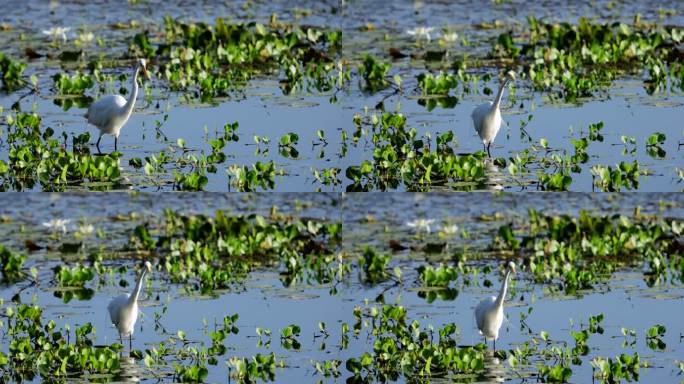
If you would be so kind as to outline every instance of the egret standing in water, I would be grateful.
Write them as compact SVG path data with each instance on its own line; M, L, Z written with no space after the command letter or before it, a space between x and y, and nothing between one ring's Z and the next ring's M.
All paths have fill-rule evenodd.
M509 81L515 80L515 72L509 70L501 83L496 97L493 103L489 101L480 105L474 109L471 115L475 129L483 143L485 149L489 157L491 157L490 148L491 144L494 140L500 128L502 121L500 109L500 105L504 90Z
M106 134L115 136L115 151L118 150L117 145L119 133L128 120L134 108L138 93L138 75L142 71L144 77L149 79L149 75L146 68L146 61L143 59L139 59L134 71L129 100L120 95L108 95L91 104L85 115L89 123L95 126L101 131L96 145L99 154L100 150L99 146L102 136Z
M134 327L138 316L138 306L137 302L146 273L152 271L152 266L150 262L146 261L143 269L141 272L135 287L132 293L118 296L111 300L107 308L109 312L112 324L116 327L119 333L121 343L123 344L123 336L129 336L129 349L132 349L132 335L134 331Z
M484 336L485 340L494 340L494 350L496 350L496 340L498 339L499 331L504 319L504 311L503 306L508 286L509 278L511 274L516 272L516 268L515 263L511 261L507 265L506 273L498 296L492 296L480 302L475 309L475 315L477 326L480 332Z

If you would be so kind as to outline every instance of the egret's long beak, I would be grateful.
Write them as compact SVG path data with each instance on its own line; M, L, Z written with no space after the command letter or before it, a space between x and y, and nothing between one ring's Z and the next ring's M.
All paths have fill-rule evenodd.
M512 273L515 274L517 273L516 266L514 265L512 265L511 268Z
M147 66L143 66L142 69L143 76L148 80L150 80L151 79L146 67Z
M152 269L150 264L146 264L146 269L148 273L151 273L152 271Z

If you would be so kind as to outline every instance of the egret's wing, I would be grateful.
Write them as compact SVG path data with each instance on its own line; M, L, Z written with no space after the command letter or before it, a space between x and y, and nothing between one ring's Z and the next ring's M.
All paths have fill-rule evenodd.
M86 114L88 122L100 128L106 127L113 118L119 115L126 103L126 100L120 95L108 95L91 104Z
M479 135L482 130L482 125L485 117L490 111L493 104L491 100L476 107L471 113L471 117L473 121L474 127Z
M111 324L118 325L120 320L119 316L122 308L127 304L129 295L125 294L116 297L110 301L107 307L110 316Z
M496 297L492 296L489 298L487 298L481 301L480 302L475 309L475 315L477 327L482 335L482 329L484 326L485 317L488 310L493 306L495 301L496 301Z

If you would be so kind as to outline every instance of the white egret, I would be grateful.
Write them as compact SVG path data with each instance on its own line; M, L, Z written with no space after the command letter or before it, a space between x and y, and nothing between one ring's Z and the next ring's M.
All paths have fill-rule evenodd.
M496 340L498 339L499 331L504 319L504 314L503 305L507 291L510 274L516 272L516 268L515 263L511 261L507 265L506 273L498 296L492 296L480 302L475 309L475 316L478 329L486 340L494 340L494 350L496 350Z
M509 81L515 80L515 72L509 70L501 83L494 102L489 101L480 105L474 109L471 115L475 129L483 143L485 149L489 157L491 157L490 148L491 144L494 140L500 128L502 121L500 109L500 105L504 90Z
M117 145L119 133L128 120L134 108L138 93L138 75L142 71L144 77L149 79L145 59L139 59L134 69L134 74L130 93L130 97L127 101L122 95L108 95L91 104L85 116L88 122L96 127L101 131L96 146L100 153L99 143L103 135L107 134L115 136L115 151L118 150Z
M134 327L138 316L138 306L137 302L146 273L152 271L152 266L150 262L146 260L145 266L141 272L134 289L132 293L118 296L111 300L107 308L109 312L112 324L116 327L119 333L121 343L123 344L123 336L129 336L129 348L132 348L132 335L134 331Z

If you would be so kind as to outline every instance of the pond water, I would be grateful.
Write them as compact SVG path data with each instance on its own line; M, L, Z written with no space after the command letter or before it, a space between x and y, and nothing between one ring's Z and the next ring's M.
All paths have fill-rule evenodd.
M228 159L207 175L206 191L233 191L228 170L232 165L247 166L274 161L276 168L274 191L343 191L352 184L344 171L373 158L374 145L367 131L357 143L342 138L355 132L354 117L381 113L374 109L381 102L385 111L399 111L407 117L407 126L417 128L418 138L430 133L429 143L440 133L455 132L454 152L467 155L483 148L473 128L470 114L474 107L494 96L484 94L486 86L496 91L498 80L492 80L475 86L474 92L461 95L454 106L429 110L422 105L416 75L449 67L447 62L432 63L419 59L405 58L393 61L389 76L402 76L401 92L392 88L374 93L363 91L356 76L356 63L366 51L374 54L384 61L390 61L387 50L393 46L410 55L441 49L435 40L417 45L405 31L417 26L448 27L469 41L468 47L457 43L448 53L453 56L487 57L493 39L509 26L525 25L527 15L535 15L539 20L576 22L583 15L595 21L631 22L635 14L663 25L682 25L682 2L564 2L548 1L530 5L524 2L506 1L484 7L466 2L392 2L379 4L360 1L303 2L291 7L290 2L182 2L161 6L155 1L137 1L121 5L26 1L14 3L0 19L8 28L0 33L3 51L23 61L23 48L34 47L41 54L57 55L60 51L92 50L114 60L126 53L132 35L147 29L158 30L166 13L181 20L212 22L216 16L232 21L268 22L273 13L282 21L344 31L339 57L353 65L350 86L329 92L301 91L286 95L278 85L283 73L256 77L243 90L230 98L218 99L209 104L188 103L183 92L170 92L158 77L144 84L149 94L139 98L136 110L122 131L119 142L124 181L112 187L149 191L174 189L172 171L188 169L170 163L162 174L150 175L129 165L129 160L157 155L163 151L171 155L211 153L209 142L228 123L239 122L238 142L229 142L224 149ZM504 125L492 148L494 156L509 160L529 148L540 157L573 152L572 140L586 136L590 124L603 122L602 139L589 142L587 162L580 164L580 173L572 173L571 191L593 191L591 167L637 161L642 171L638 191L678 191L682 189L681 166L683 158L684 130L679 120L684 100L680 91L665 91L649 96L642 86L645 74L619 78L605 91L571 104L550 99L547 93L534 92L527 80L517 80L503 99ZM37 112L43 119L43 128L52 127L57 134L90 132L93 144L98 132L83 119L84 108L73 107L65 111L55 103L52 74L72 70L76 64L41 58L30 60L26 75L37 74L39 92L28 94L26 90L0 95L0 104L6 112L17 102L21 110ZM537 170L549 170L537 164L526 174L512 176L505 165L488 165L484 181L470 185L466 189L538 190ZM280 137L290 132L298 133L297 157L284 156L277 147ZM50 43L40 31L53 26L72 26L67 42ZM75 46L79 27L104 40L104 46ZM650 136L658 132L666 135L660 155L651 156L645 143ZM315 172L336 168L336 182L326 185L316 179ZM467 71L495 75L500 71L486 62ZM130 87L130 78L106 85L107 93ZM103 137L103 152L113 151L113 138ZM130 69L117 66L104 72L129 75ZM2 142L1 160L8 160L8 143ZM270 138L270 143L255 145L254 136ZM186 151L178 150L177 140L184 139ZM111 26L136 21L132 28ZM320 129L328 142L324 146L317 134ZM495 28L481 26L496 21L503 23ZM525 129L531 142L519 128L531 118ZM633 138L636 144L623 144L623 138ZM547 150L540 148L542 138L548 140ZM98 91L89 90L86 95L101 97ZM408 187L401 182L394 190L404 190ZM449 184L433 188L463 188Z
M46 318L76 326L91 322L96 329L96 345L115 343L118 335L107 319L106 305L111 298L130 289L117 286L119 276L132 284L135 277L133 268L138 262L124 251L135 226L142 222L157 223L166 207L181 213L211 214L219 208L232 214L255 213L266 215L276 205L280 214L343 222L342 240L337 251L353 263L349 276L333 283L318 283L299 280L289 285L283 278L281 266L254 269L243 282L230 289L199 295L179 284L170 284L157 265L149 278L140 302L142 314L135 329L134 348L145 351L162 343L179 348L212 344L209 334L226 315L239 314L237 334L230 334L224 342L228 349L215 366L209 365L208 382L225 382L229 373L227 362L231 357L247 357L274 352L278 363L275 382L336 381L316 374L314 361L341 360L339 383L351 375L344 367L345 360L372 351L372 339L364 326L358 337L351 332L348 347L342 348L341 324L355 324L355 308L366 308L383 303L401 305L408 310L408 319L437 328L453 322L458 328L458 345L467 346L482 342L473 319L473 307L484 297L497 292L501 277L498 268L500 255L487 253L499 225L527 219L528 208L549 214L568 214L575 217L583 210L595 215L621 214L631 218L638 206L641 215L684 220L684 199L681 194L493 194L489 193L451 194L211 194L170 194L156 195L119 193L78 195L56 194L42 199L30 194L0 195L1 232L6 246L22 253L27 239L45 248L30 253L25 267L37 267L37 284L28 280L0 288L4 306L11 306L10 299L42 306ZM591 334L587 343L590 349L580 365L572 365L571 383L592 381L591 359L600 356L607 358L636 352L648 367L640 367L640 382L676 382L681 374L676 364L683 354L681 312L684 288L675 280L648 286L640 269L620 269L607 281L569 295L548 284L536 284L526 269L515 275L506 308L506 318L496 349L509 351L533 340L544 347L539 335L545 330L551 343L575 343L570 332L586 328L589 317L603 314L602 333ZM56 288L51 268L68 260L83 260L98 249L105 254L119 254L118 259L103 261L106 266L128 266L128 272L116 273L85 285L95 291L90 299L63 301ZM483 254L466 263L482 270L450 285L456 295L445 299L427 300L416 268L427 264L453 264L452 253L467 246L471 255ZM401 268L403 279L368 284L353 259L367 244L385 253L390 238L413 249L393 253L388 269ZM477 382L523 382L527 376L536 374L536 363L543 360L538 352L533 354L529 365L513 369L505 359L487 356L484 370L473 379ZM119 380L151 382L173 375L172 357L166 366L147 367L139 360L125 361ZM94 225L98 235L86 239L84 249L75 254L63 254L56 250L58 244L76 241L76 223L83 220ZM446 241L450 251L430 255L413 247L442 241L437 228L444 222L458 224L459 233ZM280 330L292 324L300 325L299 350L285 348L279 341ZM663 349L650 349L645 338L646 330L657 324L666 326ZM40 223L55 218L72 218L67 234L53 233ZM419 218L436 219L432 232L419 234L404 223ZM272 338L257 337L256 328L271 329ZM323 321L330 335L323 337L317 326ZM622 328L636 330L636 336L623 336ZM185 331L185 343L178 340L177 331ZM0 352L9 347L4 340Z
M44 321L52 320L72 338L76 327L91 323L95 330L92 340L97 347L111 346L120 339L105 310L112 297L129 292L145 259L154 263L140 299L141 313L133 340L133 358L124 341L120 372L114 375L71 375L67 381L166 382L177 380L180 367L206 366L206 382L240 381L236 360L275 354L273 382L362 382L349 368L367 352L375 358L368 369L380 368L373 346L380 338L376 310L398 306L406 309L406 329L414 320L435 342L440 328L455 324L454 347L484 358L483 370L435 375L430 382L524 382L547 379L539 367L570 368L569 383L600 382L600 365L621 355L639 355L638 382L679 383L684 375L684 311L684 194L684 103L684 65L668 60L671 69L681 68L681 84L671 73L670 86L649 94L649 67L620 71L610 85L567 103L557 92L535 91L524 59L493 55L499 36L511 30L518 46L528 37L528 16L547 23L624 23L637 29L651 25L682 34L668 57L683 57L684 2L678 1L452 1L382 1L364 0L290 1L24 1L8 0L0 14L0 53L26 66L18 91L0 90L0 191L0 217L1 257L27 255L14 282L0 280L0 381L5 382L3 359L11 348L10 313L21 303L42 307ZM110 93L126 93L131 84L131 44L144 32L155 47L164 45L166 15L183 22L257 23L276 31L291 23L305 31L342 31L341 45L330 54L334 63L349 71L345 85L325 91L303 87L287 92L287 61L254 73L227 96L200 100L196 90L173 91L161 71L171 58L153 52L147 65L154 78L143 82L136 107L119 138L121 177L114 181L70 181L64 185L25 181L26 173L46 174L47 155L26 167L14 151L13 122L22 111L36 113L42 120L38 137L51 129L59 140L55 153L76 151L68 137L90 132L89 152L94 154L98 131L83 118L87 105L59 93L52 76L100 65L106 81L88 88L84 95L96 99ZM371 123L385 113L401 113L423 145L438 152L438 136L453 131L448 150L485 168L478 180L449 179L423 184L367 182L365 194L349 175L365 161L376 162L381 142L405 137L373 137L381 130ZM474 107L494 98L502 72L513 67L519 75L504 94L502 113L505 123L491 148L494 159L480 159L481 143L470 116ZM477 331L473 311L480 300L498 293L507 261L517 262L505 306L506 318L494 353ZM435 97L424 97L418 77L427 73L458 73L458 63L467 62L464 72L470 79L451 89L445 106L432 106ZM593 194L601 167L614 167L622 162L639 164L638 184L616 185L625 193ZM557 172L577 150L576 140L588 139L586 161L575 164L568 193L540 193L542 175ZM256 234L238 245L218 240L204 254L193 247L210 237L223 214ZM236 183L235 166L250 168L258 163L275 163L274 185ZM367 53L392 66L380 90L370 90L359 69ZM224 136L224 125L238 122L237 137L220 150L227 158L209 166L192 165L191 157L212 154L212 140ZM63 266L82 266L96 274L80 289L58 280ZM198 193L165 193L181 188L178 178L196 171L209 178ZM211 355L212 336L235 313L237 331L219 342L228 350ZM444 284L427 282L426 269L450 270L455 275ZM579 224L595 228L567 245L552 233L570 236ZM406 159L397 172L406 177L430 167ZM534 158L523 172L512 172L510 166L529 151ZM434 27L430 39L417 39L406 31L419 27ZM297 133L296 153L278 144L288 133ZM64 38L45 36L44 29L69 26ZM445 29L459 35L451 46L439 40ZM586 353L578 355L577 336L587 331ZM172 241L163 234L175 225L186 231ZM280 336L293 324L302 329L292 340ZM104 136L103 153L114 151L113 137ZM334 366L326 377L316 366L327 362ZM64 190L68 193L15 193L19 191ZM542 221L556 230L535 234ZM209 218L203 227L191 227L202 214ZM4 261L1 277L10 276L11 263ZM149 173L143 165L166 158ZM656 145L646 145L659 132L665 137ZM414 378L402 373L395 381L412 383ZM603 247L617 247L615 253L601 254ZM365 373L368 382L383 381ZM603 123L598 133L588 126ZM85 193L108 188L112 193Z

